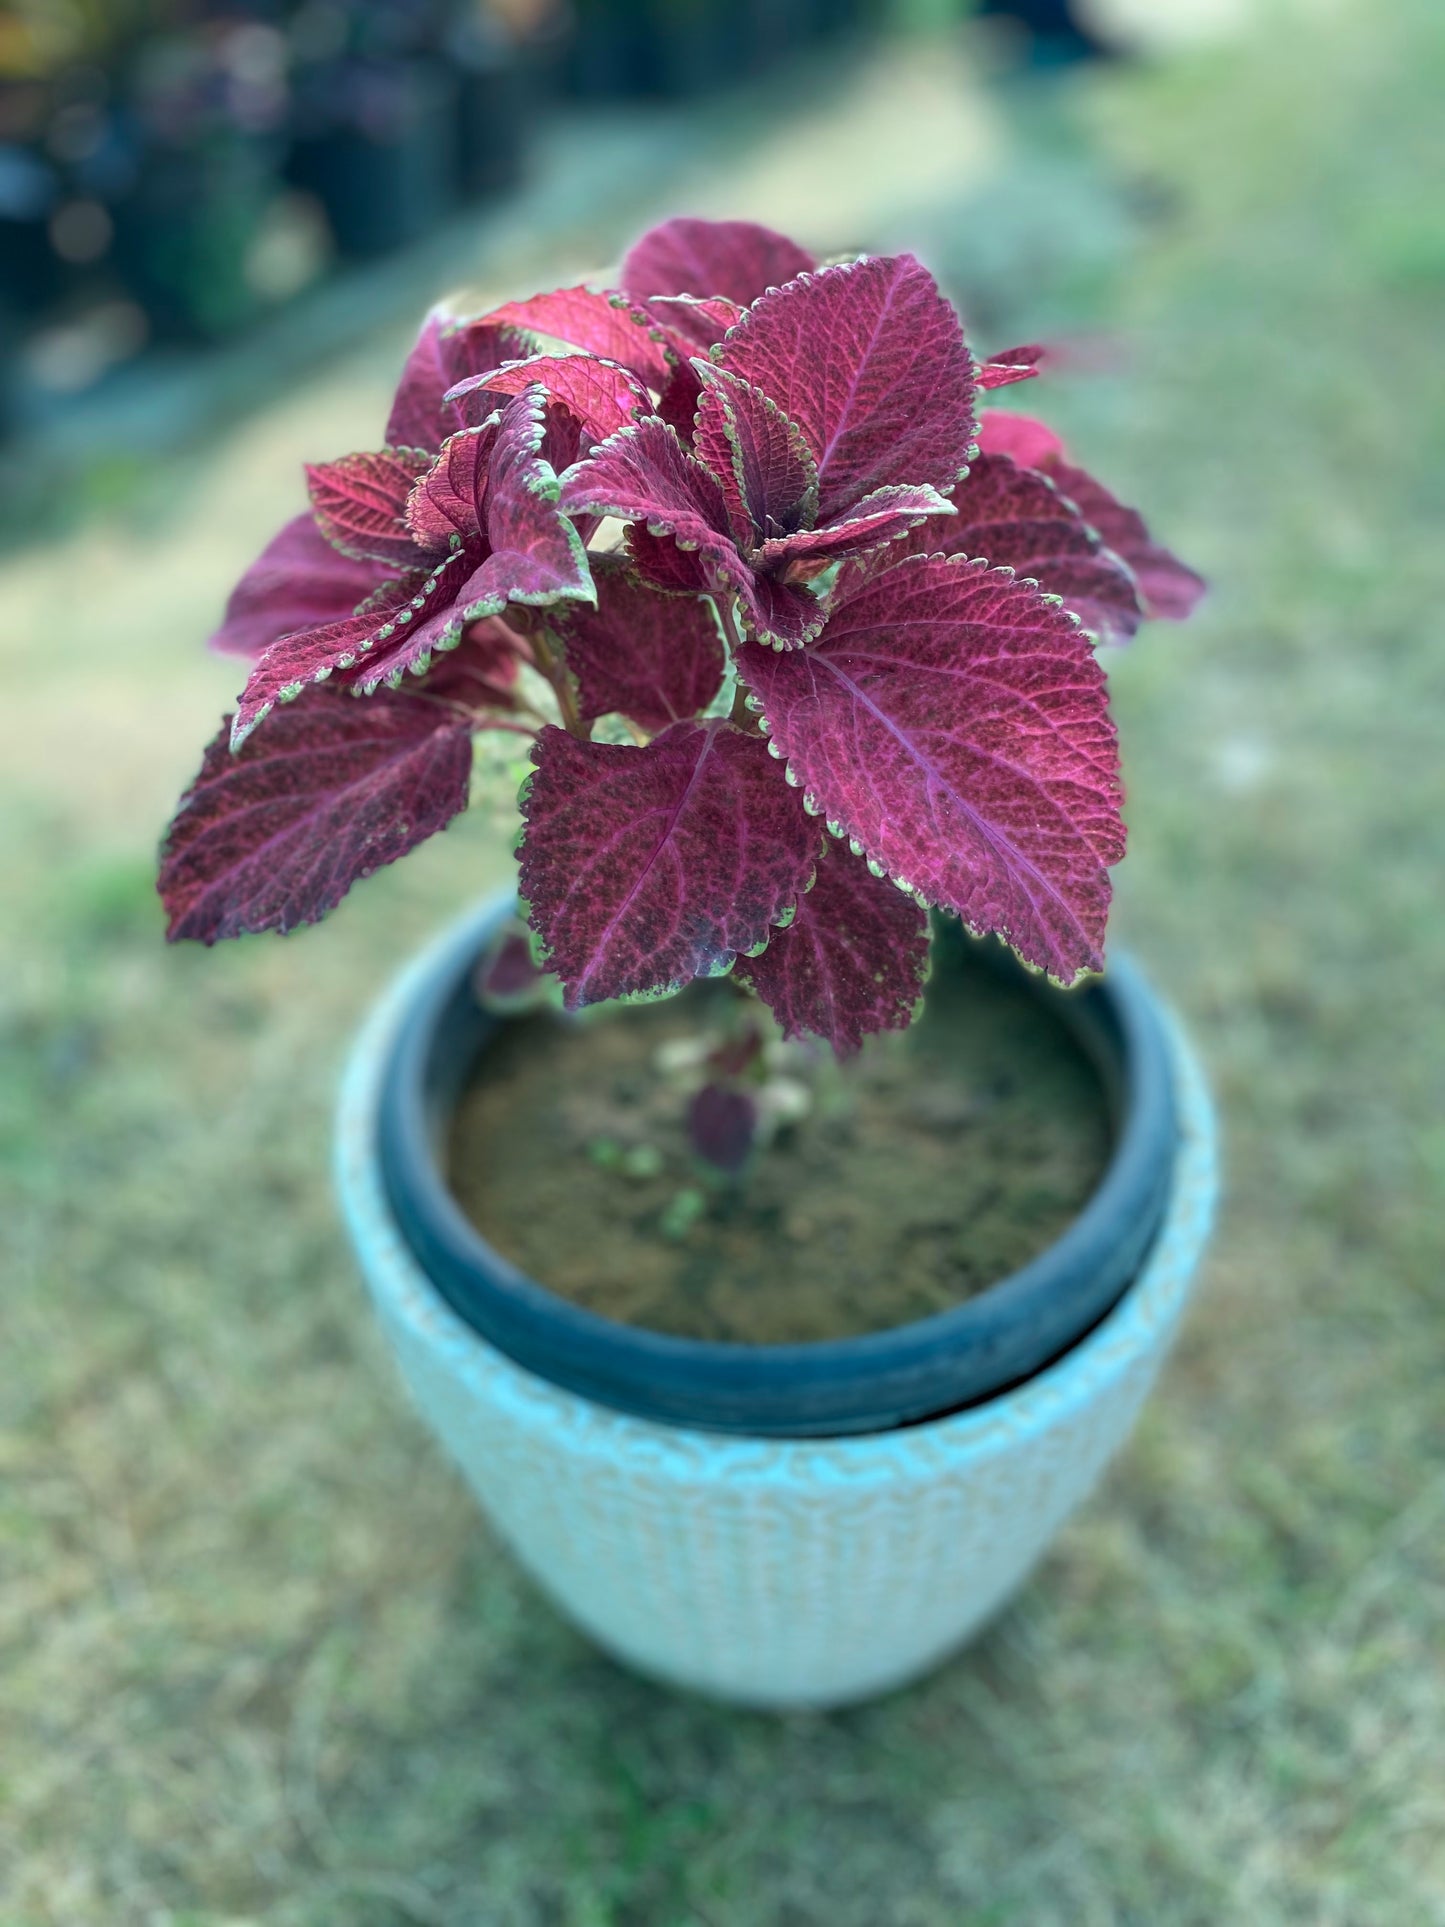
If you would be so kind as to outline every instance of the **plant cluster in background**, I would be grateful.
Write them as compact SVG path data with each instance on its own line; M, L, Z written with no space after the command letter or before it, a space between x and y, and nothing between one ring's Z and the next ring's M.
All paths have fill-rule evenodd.
M431 314L404 371L381 448L310 469L312 512L288 523L239 583L215 644L252 659L244 688L170 829L160 875L172 937L208 941L320 919L354 882L446 825L466 804L474 731L502 729L534 737L518 860L528 919L569 1006L653 994L730 970L772 1009L785 1035L818 1034L841 1053L913 1016L928 961L928 907L949 911L1063 981L1102 965L1110 866L1124 853L1116 741L1094 642L1124 642L1147 614L1186 615L1202 586L1035 419L978 405L982 394L1036 373L1036 348L977 361L931 275L908 254L821 266L789 239L749 224L675 220L645 235L624 260L617 289L575 287L509 304L475 321Z

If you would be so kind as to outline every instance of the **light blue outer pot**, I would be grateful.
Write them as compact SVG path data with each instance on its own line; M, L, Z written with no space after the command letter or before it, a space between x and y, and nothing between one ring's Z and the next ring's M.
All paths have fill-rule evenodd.
M967 1639L1016 1589L1128 1434L1178 1325L1210 1227L1216 1196L1216 1130L1208 1092L1187 1042L1175 1031L1181 1154L1162 1232L1144 1271L1110 1314L1076 1347L1021 1387L952 1417L886 1433L824 1440L757 1439L654 1424L593 1403L520 1368L462 1322L433 1287L401 1239L385 1195L376 1148L377 1103L387 1049L414 986L457 935L451 932L399 979L365 1025L346 1071L337 1116L336 1175L345 1221L378 1313L416 1406L460 1468L501 1536L556 1604L606 1650L654 1678L743 1705L773 1709L834 1707L884 1692L927 1670Z

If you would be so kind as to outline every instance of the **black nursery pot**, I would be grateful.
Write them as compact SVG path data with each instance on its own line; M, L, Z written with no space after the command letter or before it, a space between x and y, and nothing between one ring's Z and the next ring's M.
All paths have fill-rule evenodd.
M496 1253L466 1217L448 1188L443 1166L445 1132L455 1104L505 1020L481 1009L473 989L476 962L513 912L505 902L487 911L422 984L397 1033L385 1072L379 1115L379 1154L388 1197L403 1237L436 1287L465 1322L520 1365L585 1397L650 1420L752 1435L819 1436L875 1432L927 1419L991 1397L1026 1379L1074 1345L1110 1310L1141 1269L1164 1214L1178 1143L1169 1043L1161 1010L1142 976L1127 960L1117 960L1103 979L1067 993L1022 969L1000 945L978 945L952 927L936 941L934 973L962 969L965 954L1019 980L1039 1002L1041 1021L1062 1021L1093 1059L1108 1097L1115 1132L1111 1156L1095 1194L1062 1236L1023 1268L949 1311L886 1330L831 1341L770 1345L712 1342L661 1334L601 1317L551 1292Z

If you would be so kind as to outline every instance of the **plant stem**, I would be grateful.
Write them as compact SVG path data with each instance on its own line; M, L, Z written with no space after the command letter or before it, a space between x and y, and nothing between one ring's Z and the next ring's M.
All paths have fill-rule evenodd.
M538 628L533 638L537 666L556 694L564 726L571 735L582 741L590 741L590 730L580 717L567 670L555 638L545 628Z

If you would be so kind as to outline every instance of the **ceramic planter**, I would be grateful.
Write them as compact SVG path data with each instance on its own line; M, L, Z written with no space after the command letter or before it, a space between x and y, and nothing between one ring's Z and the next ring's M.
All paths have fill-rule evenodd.
M1215 1189L1214 1125L1208 1095L1186 1042L1163 1019L1174 1141L1160 1220L1131 1281L1078 1340L1022 1382L947 1416L849 1436L754 1436L643 1417L601 1402L518 1363L455 1311L418 1255L393 1203L381 1155L385 1094L408 1023L448 974L454 978L505 906L491 906L446 936L402 977L368 1022L346 1072L338 1116L337 1177L346 1222L381 1321L417 1406L461 1468L502 1536L557 1604L606 1649L654 1677L740 1703L772 1708L838 1705L881 1692L928 1668L970 1635L1017 1587L1129 1431L1177 1326L1209 1229Z

